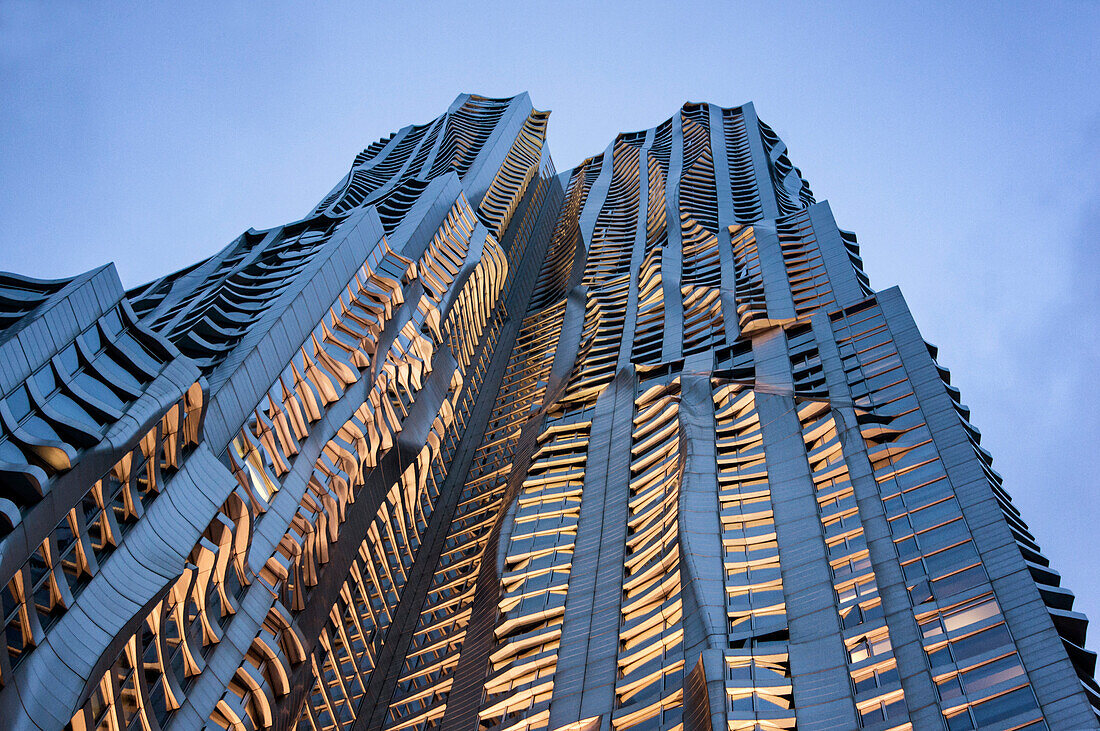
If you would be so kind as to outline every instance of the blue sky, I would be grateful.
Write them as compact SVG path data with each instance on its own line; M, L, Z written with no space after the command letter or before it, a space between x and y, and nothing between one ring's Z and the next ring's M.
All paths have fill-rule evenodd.
M415 3L369 4L0 2L0 269L43 277L68 276L114 260L126 285L136 285L211 254L248 227L266 228L303 216L343 175L356 152L381 135L440 114L460 91L503 97L528 89L537 108L552 109L549 136L559 171L603 150L616 132L647 128L671 116L686 99L734 105L753 100L759 113L782 137L819 198L829 200L840 225L857 232L873 287L900 285L926 338L937 344L1017 504L1082 609L1100 624L1100 565L1096 557L1100 504L1094 458L1100 446L1100 307L1097 233L1100 229L1100 3L651 3ZM1095 627L1088 645L1100 648Z

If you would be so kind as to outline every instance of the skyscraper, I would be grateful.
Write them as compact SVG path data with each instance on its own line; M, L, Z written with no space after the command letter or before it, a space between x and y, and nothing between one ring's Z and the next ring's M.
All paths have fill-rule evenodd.
M444 115L370 144L330 194L302 219L267 231L248 230L214 257L126 292L111 265L64 281L0 274L0 582L8 651L0 654L0 727L24 729L609 729L1096 729L1100 698L1082 616L1014 507L934 347L923 340L897 288L875 292L863 271L855 235L840 229L751 104L729 109L691 102L657 128L619 135L601 154L558 176L545 143L547 119L524 94L507 100L460 95Z

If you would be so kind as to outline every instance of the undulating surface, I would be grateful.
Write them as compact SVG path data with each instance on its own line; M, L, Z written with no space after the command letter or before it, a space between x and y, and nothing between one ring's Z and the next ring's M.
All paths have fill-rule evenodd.
M444 115L373 142L308 217L268 231L249 230L213 257L126 293L111 265L65 281L0 274L0 600L8 647L0 656L0 729L569 729L1096 729L1095 655L1084 649L1086 625L1007 494L934 347L922 339L898 289L872 290L853 234L840 229L751 104L731 109L690 103L657 128L619 135L603 153L557 175L545 142L548 116L522 95L507 100L460 95Z

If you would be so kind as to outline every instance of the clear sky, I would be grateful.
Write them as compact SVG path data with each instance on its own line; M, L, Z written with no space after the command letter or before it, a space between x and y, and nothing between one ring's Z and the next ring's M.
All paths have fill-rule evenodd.
M1095 622L1088 646L1100 648L1100 500L1095 459L1100 450L1100 247L1100 3L766 3L634 2L366 3L0 2L0 268L40 277L66 277L114 260L126 286L136 285L212 254L248 227L267 228L302 217L339 181L357 152L382 135L441 114L460 91L500 97L528 90L536 107L552 110L549 137L559 171L603 150L616 132L653 127L689 100L734 105L749 101L782 138L819 199L829 199L840 226L857 232L873 287L900 285L926 338L937 344L1010 491L1048 556Z

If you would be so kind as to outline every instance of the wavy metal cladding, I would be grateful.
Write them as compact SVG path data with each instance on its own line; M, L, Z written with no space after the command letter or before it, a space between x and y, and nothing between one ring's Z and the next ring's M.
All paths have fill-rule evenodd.
M728 109L694 102L654 129L619 135L604 152L557 176L545 142L548 113L534 110L526 94L505 100L461 94L443 116L380 139L357 156L348 174L305 219L265 231L249 230L216 256L125 293L110 266L64 281L0 275L0 598L9 650L0 654L0 728L559 729L1096 728L1095 655L1083 648L1086 624L1012 504L934 349L922 340L897 289L872 291L853 234L840 230L751 105Z

